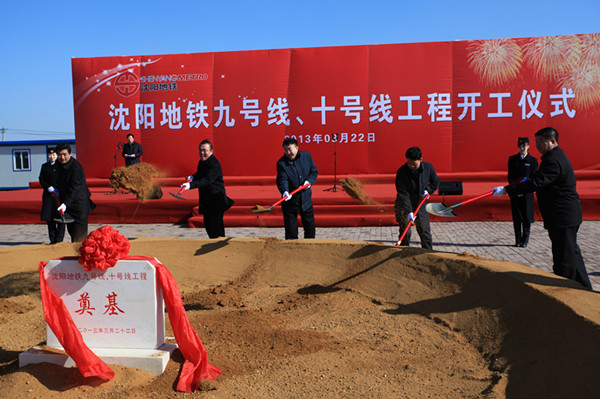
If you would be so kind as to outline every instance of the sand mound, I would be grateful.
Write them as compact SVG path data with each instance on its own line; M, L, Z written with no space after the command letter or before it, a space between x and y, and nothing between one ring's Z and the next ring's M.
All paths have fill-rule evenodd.
M357 179L350 177L346 177L348 178L338 180L344 191L351 197L355 199L364 204L370 205L373 204L378 204L378 202L374 201L365 191L361 182Z
M600 350L600 298L597 293L580 290L576 283L519 265L482 259L465 254L459 255L430 252L416 248L401 248L361 243L320 240L279 241L275 239L242 239L196 240L147 238L131 240L131 255L155 256L170 269L179 285L190 321L207 347L210 361L224 372L217 380L203 384L204 392L198 394L205 398L254 397L259 398L306 397L313 398L332 397L533 398L594 397L600 388L596 365ZM51 247L40 245L0 250L0 347L0 388L6 398L45 397L77 398L132 397L185 397L172 389L183 361L178 351L163 375L159 377L134 369L112 365L117 378L99 386L81 377L77 370L43 364L18 369L18 353L44 340L45 332L36 270L38 261L77 254L77 244L62 243Z
M159 176L159 172L156 167L148 163L140 163L126 167L122 167L114 169L109 177L110 187L117 189L125 189L135 194L140 201L145 201L155 196L159 188L154 185L153 179Z

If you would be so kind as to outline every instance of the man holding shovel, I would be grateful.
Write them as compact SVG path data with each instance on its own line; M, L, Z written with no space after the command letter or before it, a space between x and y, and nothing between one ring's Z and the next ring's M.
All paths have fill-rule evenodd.
M432 236L430 230L429 214L423 204L416 215L412 213L419 205L421 201L427 201L426 197L433 194L438 188L440 181L431 163L422 161L422 151L417 147L411 147L405 152L406 163L400 167L397 171L395 183L396 187L397 195L394 207L396 220L399 224L399 239L404 232L410 220L414 221L418 233L420 237L422 248L428 249L432 249ZM411 234L409 229L399 245L409 246Z
M61 141L56 147L56 151L60 165L58 185L61 203L57 210L62 213L67 217L67 213L75 220L71 223L67 223L67 229L71 237L71 242L79 242L84 240L88 234L88 216L95 206L91 199L91 193L88 188L83 168L81 164L71 155L72 151L70 145Z
M209 238L225 237L225 230L223 218L225 212L235 203L226 194L221 164L213 154L213 146L211 142L207 140L203 140L199 146L199 151L200 159L197 166L197 170L195 174L188 177L188 182L181 185L182 190L187 190L197 188L199 197L199 211L203 216L204 226Z
M283 149L284 155L276 162L277 174L276 183L279 190L285 200L282 204L285 230L285 239L298 239L298 212L300 215L304 231L304 238L315 238L315 234L316 230L312 200L312 193L310 187L316 182L318 174L318 170L312 159L310 153L298 150L298 143L296 139L288 137L283 140ZM290 192L303 185L308 187L291 196Z
M539 170L530 179L523 179L520 183L515 185L501 186L494 188L494 196L501 196L506 192L513 195L527 193L535 191L537 195L539 208L551 242L553 258L553 271L557 275L577 281L588 289L592 288L580 249L577 243L577 233L582 221L582 210L580 200L576 188L576 181L573 168L567 156L558 144L558 133L553 127L546 127L535 133L536 149L542 154Z

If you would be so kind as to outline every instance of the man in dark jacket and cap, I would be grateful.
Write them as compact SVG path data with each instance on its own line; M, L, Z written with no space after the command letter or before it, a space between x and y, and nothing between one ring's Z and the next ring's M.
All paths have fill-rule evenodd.
M188 177L189 182L184 183L181 187L187 190L197 188L199 197L199 211L203 216L204 226L209 238L225 237L224 214L234 203L226 194L221 164L213 154L213 144L208 140L203 140L199 146L199 151L200 159L197 166L197 170L195 174Z
M277 171L276 184L282 196L287 199L282 203L285 231L285 239L298 239L298 214L300 214L304 231L304 238L315 238L316 231L312 198L311 186L316 182L318 175L318 170L309 153L298 149L298 141L294 138L288 137L283 140L283 148L284 154L276 163ZM303 185L309 186L293 195L288 194Z
M523 194L510 194L512 216L515 235L515 247L527 247L529 239L531 226L534 221L534 198L533 193L525 193ZM509 185L525 178L530 179L536 171L537 173L538 163L537 159L528 153L529 145L529 138L525 137L518 137L518 153L509 157L508 162L508 172L507 177Z
M582 210L580 200L576 188L576 181L573 168L567 156L558 144L558 133L553 127L547 127L540 130L535 134L537 150L542 154L539 170L530 178L515 185L501 186L494 188L494 196L500 196L507 192L511 194L521 194L535 191L537 193L539 208L551 241L553 258L553 271L557 275L577 281L588 289L592 288L580 249L577 243L577 233L582 221Z
M395 183L397 194L396 200L394 206L396 220L399 224L399 237L403 233L410 219L414 221L418 233L420 237L422 248L428 249L432 249L432 237L430 229L429 215L426 211L425 202L416 215L412 212L417 208L420 201L428 195L432 195L437 189L440 183L439 179L432 164L422 160L422 152L419 147L409 147L405 154L406 163L400 167L397 171ZM400 245L404 246L408 246L410 242L411 232L409 230L404 237Z

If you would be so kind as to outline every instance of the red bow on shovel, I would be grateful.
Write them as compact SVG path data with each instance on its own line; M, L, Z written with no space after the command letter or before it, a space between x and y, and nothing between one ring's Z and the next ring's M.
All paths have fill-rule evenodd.
M183 198L181 195L185 189L184 187L181 187L177 194L174 194L170 192L168 193L175 198L182 200L186 200L186 198ZM194 179L190 179L190 177L189 175L186 179L186 183L188 183L192 181Z
M400 246L401 243L403 239L412 225L415 223L414 220L420 209L425 202L429 199L430 195L428 192L421 200L413 214L415 216L409 220L407 225L395 246Z
M251 209L251 213L262 213L271 212L274 208L276 206L283 202L286 198L287 197L283 197L269 207L267 208L257 205ZM288 194L291 196L302 190L307 188L311 186L310 185L309 183L306 184L297 188L290 193Z

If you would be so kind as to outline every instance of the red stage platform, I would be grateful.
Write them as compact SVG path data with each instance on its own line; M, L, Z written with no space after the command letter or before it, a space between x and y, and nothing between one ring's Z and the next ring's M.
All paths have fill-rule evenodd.
M177 193L181 178L156 179L161 186L164 194L162 198L141 202L131 193L113 192L107 179L89 179L88 184L97 207L90 215L90 223L186 223L191 227L202 227L202 217L197 214L198 199L196 190L184 193L185 200L176 199L167 193ZM312 188L316 222L318 227L395 225L393 203L395 198L394 175L365 175L352 177L361 181L365 191L379 205L364 205L348 196L337 183L338 191L324 191L334 185L333 176L321 176ZM283 226L280 207L269 213L257 215L249 212L256 204L267 208L279 199L274 176L259 177L225 177L226 193L237 203L225 214L225 226L233 227ZM35 181L29 190L0 191L0 224L38 223L41 204L41 188ZM505 196L500 198L489 197L470 203L456 209L457 218L445 218L432 216L432 221L511 220L509 198ZM506 172L485 173L456 174L444 173L439 174L442 181L463 181L463 195L445 196L445 204L451 205L490 191L493 187L505 184ZM600 220L600 171L576 171L579 194L581 198L585 220ZM429 202L443 202L442 196L434 195Z

